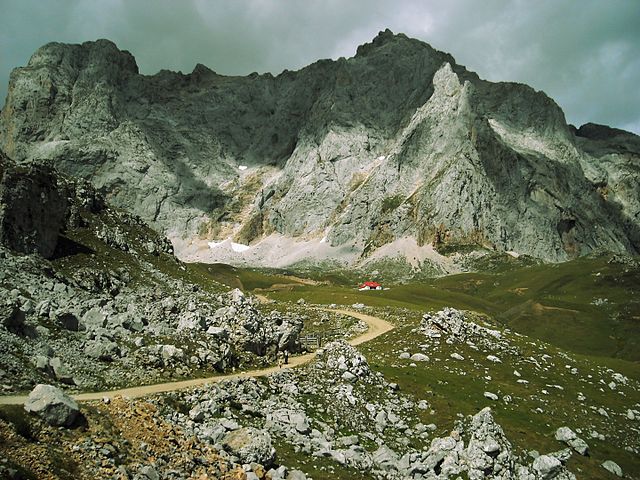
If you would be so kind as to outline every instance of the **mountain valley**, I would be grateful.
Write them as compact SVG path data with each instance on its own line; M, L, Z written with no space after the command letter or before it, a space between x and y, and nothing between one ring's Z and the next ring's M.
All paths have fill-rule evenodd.
M225 77L200 64L189 74L164 70L152 76L139 74L135 58L106 39L78 44L47 43L11 75L6 104L0 114L0 479L217 479L234 480L411 479L640 479L640 136L601 125L569 126L555 101L524 84L487 82L427 44L386 30L347 59L321 60L298 71ZM367 279L381 283L380 291L359 288Z

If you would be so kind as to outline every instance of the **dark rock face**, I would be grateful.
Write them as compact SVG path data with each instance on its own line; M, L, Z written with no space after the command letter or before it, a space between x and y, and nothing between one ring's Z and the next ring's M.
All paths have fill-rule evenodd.
M53 254L57 244L59 234L64 226L67 213L67 198L60 186L53 170L44 166L14 166L5 157L1 157L0 162L0 242L9 248L24 253L38 253L47 259Z
M640 140L633 134L590 124L577 129L567 125L562 110L548 96L523 84L486 82L428 44L386 31L348 59L322 60L296 72L225 78L200 64L189 74L162 71L153 76L138 75L134 58L105 39L80 45L49 44L36 51L27 65L12 72L6 106L0 114L0 147L17 160L48 159L64 172L91 180L115 205L129 209L175 237L203 234L210 240L230 238L245 245L272 235L304 240L324 238L330 247L362 257L397 240L411 239L419 246L429 245L442 230L455 241L467 241L500 251L511 251L557 262L598 250L637 253L640 248Z

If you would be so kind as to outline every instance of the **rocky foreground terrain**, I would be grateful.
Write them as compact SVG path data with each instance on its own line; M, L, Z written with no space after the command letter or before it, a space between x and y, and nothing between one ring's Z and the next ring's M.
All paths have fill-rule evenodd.
M18 479L16 471L31 472L38 478L232 478L245 479L368 478L405 479L485 478L506 479L638 478L637 472L624 470L610 455L627 467L640 452L638 382L608 368L596 367L581 359L506 331L492 328L481 319L452 308L426 314L420 322L408 321L402 312L385 314L402 329L413 329L414 338L395 343L385 352L375 345L366 347L375 352L369 359L342 340L327 344L306 368L284 369L261 378L244 377L140 400L117 398L111 401L77 404L52 387L38 386L24 406L31 414L20 413L21 405L1 412L0 431L5 440L0 447L4 460L0 470ZM447 397L443 371L467 383L453 410L447 408L454 400ZM371 365L383 356L388 366L405 376L396 384ZM531 444L522 444L522 425L514 428L513 418L535 419L535 426L528 426ZM456 411L463 397L471 414ZM564 397L573 397L574 408L564 408ZM620 398L601 405L609 394ZM504 429L497 418L503 418L509 427ZM416 384L423 375L430 380Z
M151 76L140 75L133 56L105 39L76 46L51 42L35 52L26 66L13 70L5 106L0 115L0 146L16 161L32 160L53 162L63 172L90 180L108 200L137 214L171 236L183 257L269 266L333 261L341 265L394 257L415 268L446 270L436 250L449 244L528 255L549 261L560 261L600 250L636 254L640 246L639 160L640 138L630 133L589 123L578 128L566 124L563 113L550 97L523 84L486 82L428 44L386 31L358 49L354 58L319 61L297 72L227 77L198 64L190 74L163 71Z

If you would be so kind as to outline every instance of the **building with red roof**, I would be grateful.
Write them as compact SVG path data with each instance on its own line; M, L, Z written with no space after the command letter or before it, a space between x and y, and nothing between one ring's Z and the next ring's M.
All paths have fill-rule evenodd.
M381 284L373 281L368 281L363 283L363 284L359 286L359 290L381 290L383 289Z

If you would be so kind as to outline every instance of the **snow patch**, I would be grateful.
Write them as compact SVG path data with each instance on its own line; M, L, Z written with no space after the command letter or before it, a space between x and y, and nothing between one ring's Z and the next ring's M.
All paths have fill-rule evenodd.
M244 252L250 249L251 247L247 245L231 242L231 246L232 250L238 253Z
M207 242L209 249L213 250L224 246L229 245L234 252L239 253L245 252L251 248L250 246L233 242L231 239L227 239L223 241L211 241Z

